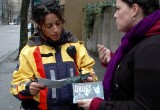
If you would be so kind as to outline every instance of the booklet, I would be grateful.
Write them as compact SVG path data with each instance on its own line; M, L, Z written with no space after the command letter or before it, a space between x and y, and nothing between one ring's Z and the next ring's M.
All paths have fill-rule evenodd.
M97 97L104 99L104 94L102 85L102 81L98 81L96 82L79 83L74 83L72 84L73 88L73 103L77 103L78 100L84 100L91 99Z

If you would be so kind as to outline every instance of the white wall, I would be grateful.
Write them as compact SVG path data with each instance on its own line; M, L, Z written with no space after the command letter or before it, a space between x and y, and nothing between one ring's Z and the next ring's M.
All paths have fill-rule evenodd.
M94 27L93 32L89 40L85 37L85 33L83 36L83 41L87 41L85 43L87 47L88 50L94 53L97 53L97 43L102 44L106 47L112 50L113 51L115 51L120 43L121 36L124 35L118 31L116 25L115 21L113 17L115 11L114 8L109 7L105 9L103 16L103 18L100 23L96 24Z

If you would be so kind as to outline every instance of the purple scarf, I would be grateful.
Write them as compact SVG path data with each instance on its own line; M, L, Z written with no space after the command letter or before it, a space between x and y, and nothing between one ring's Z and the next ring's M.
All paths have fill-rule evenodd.
M127 32L121 40L121 44L118 48L115 53L112 57L112 58L107 67L103 81L103 85L105 94L105 99L108 100L109 100L110 96L111 86L113 79L114 74L117 67L120 62L124 57L129 50L138 42L143 39L146 32L160 19L160 10L157 11L151 14L143 19L137 24L128 32Z

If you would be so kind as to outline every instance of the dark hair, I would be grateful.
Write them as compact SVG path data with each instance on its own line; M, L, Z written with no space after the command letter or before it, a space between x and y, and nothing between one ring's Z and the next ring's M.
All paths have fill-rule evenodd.
M37 24L39 25L44 22L45 16L51 13L54 13L62 22L63 23L66 21L62 18L61 11L60 7L58 3L54 1L47 1L45 2L41 2L35 5L32 10L31 16L31 20L32 20Z
M159 9L159 0L121 0L126 3L127 3L130 8L131 6L132 8L133 4L137 4L141 7L144 14L146 16L150 14Z

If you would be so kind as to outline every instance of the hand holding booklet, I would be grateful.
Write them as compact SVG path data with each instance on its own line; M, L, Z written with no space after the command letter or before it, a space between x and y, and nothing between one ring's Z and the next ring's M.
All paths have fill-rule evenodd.
M46 85L49 88L62 88L63 86L68 84L72 84L73 90L73 103L77 103L78 100L84 100L91 99L97 97L104 99L104 94L103 90L102 83L101 81L94 82L78 83L76 83L81 81L81 79L85 79L89 76L87 75L88 76L84 75L86 76L74 77L58 80L52 80L41 78L38 79L38 83Z

